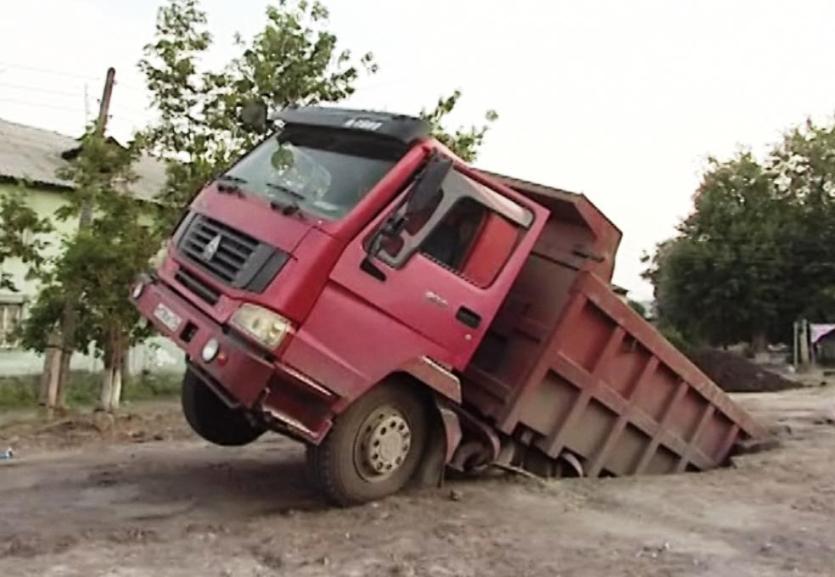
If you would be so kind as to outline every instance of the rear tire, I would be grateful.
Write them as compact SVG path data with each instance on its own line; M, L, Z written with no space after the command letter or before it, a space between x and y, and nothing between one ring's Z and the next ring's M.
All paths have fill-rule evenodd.
M248 420L245 411L238 409L232 409L226 405L208 385L191 369L187 369L183 379L181 400L184 416L194 432L207 441L222 446L242 446L252 442L263 434L264 429L256 427Z
M400 490L414 475L424 455L427 437L427 408L423 399L406 385L387 381L364 395L335 420L333 427L319 446L307 446L308 469L311 479L332 502L342 506L355 505L383 498Z

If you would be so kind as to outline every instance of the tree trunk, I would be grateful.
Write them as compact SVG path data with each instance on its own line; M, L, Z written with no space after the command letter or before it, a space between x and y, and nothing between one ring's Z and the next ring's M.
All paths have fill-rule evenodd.
M49 358L49 372L46 397L47 413L47 417L51 419L59 402L59 385L62 356L60 348L56 347L51 349L51 354Z
M763 331L756 331L752 337L751 344L751 351L755 356L762 353L766 352L768 342L767 341L767 334Z
M61 348L60 355L60 360L59 369L57 373L57 383L56 408L62 409L66 409L66 389L68 385L70 370L70 364L73 353L72 349Z
M122 371L117 367L113 369L111 398L110 411L113 412L117 411L120 407L122 388Z
M105 348L104 367L100 397L100 408L107 412L117 411L120 405L122 386L122 377L124 362L125 339L118 328L112 328L108 337L108 342Z
M111 409L112 390L113 382L113 370L109 353L105 357L104 367L102 375L102 381L100 393L99 409L109 412Z
M121 382L123 387L126 386L130 383L131 376L130 363L130 346L126 343L124 347L121 366Z
M49 401L50 398L55 399L57 395L51 395L50 391L54 388L57 393L57 381L59 369L58 365L60 353L60 336L55 330L48 335L47 345L44 356L43 369L40 380L40 388L38 396L38 401L39 405L55 408Z
M111 398L111 411L117 411L120 406L126 357L126 338L120 329L116 333L113 363L112 372L113 370Z

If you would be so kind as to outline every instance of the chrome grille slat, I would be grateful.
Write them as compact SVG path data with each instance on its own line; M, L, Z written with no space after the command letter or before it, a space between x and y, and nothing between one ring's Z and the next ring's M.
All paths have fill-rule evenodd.
M175 275L175 279L181 284L210 305L216 304L219 300L221 293L184 268L180 268Z
M219 247L218 254L221 254L225 257L235 262L236 266L240 266L246 261L247 257L243 256L236 252L228 249L230 248L222 241Z
M258 246L258 241L248 235L203 215L197 215L185 233L181 245L186 256L222 280L233 284L239 273L246 267L248 261ZM218 244L214 252L208 260L204 256L205 248L219 236Z
M182 256L189 262L193 263L202 271L223 284L240 289L251 287L257 292L263 291L266 286L263 270L272 271L273 276L283 263L280 250L261 242L247 234L212 218L198 213L193 213L186 222L177 242ZM273 268L264 269L268 265Z

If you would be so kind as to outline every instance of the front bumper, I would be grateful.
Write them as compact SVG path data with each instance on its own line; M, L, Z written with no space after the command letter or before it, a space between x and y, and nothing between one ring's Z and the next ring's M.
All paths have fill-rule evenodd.
M139 296L132 299L139 311L158 331L184 350L190 363L205 378L211 379L225 401L234 406L240 406L264 416L273 428L309 442L318 443L331 427L330 407L337 398L331 391L293 368L274 360L223 327L158 279L147 277L143 279L144 286ZM211 338L219 342L221 354L207 363L201 356L202 349ZM182 320L172 331L171 323L165 323L154 313L160 305Z

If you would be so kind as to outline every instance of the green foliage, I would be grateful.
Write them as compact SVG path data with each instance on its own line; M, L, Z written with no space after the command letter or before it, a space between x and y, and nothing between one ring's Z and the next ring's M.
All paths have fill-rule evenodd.
M239 111L246 103L261 102L269 109L340 101L354 93L356 82L362 73L375 74L377 67L371 52L355 58L350 50L340 48L337 37L328 30L328 11L322 3L303 0L278 0L267 8L265 27L248 42L236 37L242 54L219 71L201 71L198 66L201 55L210 47L212 39L207 30L207 17L197 0L170 0L158 13L155 40L145 47L145 55L140 64L160 119L141 135L151 151L167 159L168 179L160 201L170 209L162 214L159 227L167 233L196 191L225 168L264 135L248 133L239 121ZM473 161L490 125L498 117L494 111L488 111L485 125L447 131L442 125L456 105L462 93L455 91L451 96L440 99L434 109L421 112L421 116L429 121L436 137L464 160Z
M197 189L212 176L217 166L227 161L228 156L208 122L205 111L214 95L197 68L198 57L211 45L211 37L206 28L206 15L199 7L197 0L173 0L158 10L155 41L145 47L146 57L140 61L139 66L144 75L159 117L156 123L144 131L142 138L151 152L167 156L167 168L168 176L165 188L159 196L160 201L173 209L160 225L163 231L177 218L179 210Z
M762 164L746 151L722 163L712 158L695 197L693 211L679 227L679 235L658 245L645 275L654 285L660 318L685 338L720 346L743 341L763 343L766 337L783 342L790 339L792 322L801 316L823 321L835 318L835 166L835 128L810 125L790 132Z
M640 302L628 298L627 304L637 313L643 318L646 319L648 318L648 313L645 306Z
M82 139L79 156L60 174L64 178L74 181L75 189L66 193L69 202L59 210L57 216L64 219L78 218L86 203L93 207L90 224L64 240L62 253L37 272L42 288L21 328L21 340L25 347L39 351L45 350L47 335L61 324L64 307L69 298L76 311L78 321L71 345L74 350L85 349L93 344L99 352L106 353L115 339L136 340L146 335L137 327L138 315L127 297L130 285L159 246L159 239L153 233L148 214L154 209L146 203L137 201L128 191L135 178L131 168L139 149L134 145L125 148L101 136L91 127Z
M239 121L239 110L245 103L261 101L270 109L341 100L353 93L354 85L362 70L374 73L377 67L370 52L355 60L350 51L339 48L336 36L327 30L328 12L321 3L301 0L280 0L267 8L265 27L249 42L236 38L242 54L219 72L199 71L197 65L200 56L212 43L206 28L206 15L196 0L171 0L159 10L155 41L145 47L145 57L140 63L160 119L142 135L150 150L168 159L168 176L162 202L173 209L165 212L160 226L167 231L198 189L254 144L261 135L246 133Z
M25 188L21 185L16 189L0 194L0 265L8 259L17 258L35 268L40 267L44 261L42 254L48 243L42 236L53 229L47 220L39 218L36 212L25 203ZM0 271L0 288L16 292L16 288L8 272Z
M697 349L693 341L685 336L684 334L671 324L664 322L656 326L657 330L665 337L667 341L684 354L688 355Z
M810 122L789 132L770 156L769 173L786 215L781 238L788 262L783 279L783 290L793 296L779 307L786 323L801 317L820 322L835 322L835 121L828 125L817 126Z
M421 110L420 117L427 121L432 128L433 136L462 159L468 162L474 161L489 129L490 124L498 120L498 114L492 109L485 114L485 124L481 126L472 126L468 128L460 127L451 132L443 126L445 121L455 108L461 96L461 92L457 89L449 96L440 98L433 110Z

